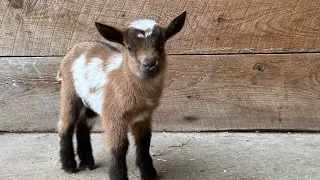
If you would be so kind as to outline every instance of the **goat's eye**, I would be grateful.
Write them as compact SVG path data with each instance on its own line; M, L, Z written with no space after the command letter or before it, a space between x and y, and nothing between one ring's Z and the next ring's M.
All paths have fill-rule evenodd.
M132 49L131 47L127 47L127 48L130 52Z

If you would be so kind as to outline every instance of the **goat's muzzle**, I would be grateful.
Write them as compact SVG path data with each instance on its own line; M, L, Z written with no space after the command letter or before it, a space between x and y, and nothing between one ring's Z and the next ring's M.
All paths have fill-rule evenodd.
M156 60L152 59L148 59L144 60L140 67L141 70L144 74L149 76L154 74L156 73L157 65L158 64Z

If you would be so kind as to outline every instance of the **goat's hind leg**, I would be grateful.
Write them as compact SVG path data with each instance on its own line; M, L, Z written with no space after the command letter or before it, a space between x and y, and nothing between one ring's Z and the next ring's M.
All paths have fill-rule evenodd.
M61 94L61 98L60 119L58 124L58 128L60 139L60 160L62 164L62 169L69 173L75 173L77 164L76 164L74 151L73 144L73 134L76 122L79 117L79 114L82 103L79 98L74 94L76 93L68 93L66 90L65 92L63 87L62 86Z
M90 139L90 132L92 128L94 121L93 119L96 115L92 110L88 109L84 109L85 111L83 115L82 115L78 124L77 125L76 135L77 137L77 153L80 160L80 164L79 167L81 169L91 170L93 169L95 165L93 156L92 151L92 147Z

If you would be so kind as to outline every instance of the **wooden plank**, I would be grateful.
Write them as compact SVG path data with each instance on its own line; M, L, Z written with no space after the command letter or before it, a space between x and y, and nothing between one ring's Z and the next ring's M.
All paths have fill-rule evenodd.
M172 55L168 57L168 70L165 93L163 97L161 105L154 116L154 129L158 131L204 131L229 130L320 130L320 70L320 54L280 54L278 55L238 55L200 56L192 55L180 56ZM19 58L0 58L0 107L0 131L54 131L58 120L59 106L59 85L55 80L56 71L60 58ZM96 130L101 130L99 126Z
M254 52L320 52L320 33L319 29L320 11L320 1L308 0L277 0L272 1L258 0L188 0L184 1L178 0L165 1L149 0L119 0L115 1L107 0L66 0L62 1L54 0L49 1L35 0L2 0L0 4L0 56L51 56L62 55L76 43L89 40L102 40L94 27L94 22L98 21L122 28L127 26L129 22L141 18L151 18L159 21L162 25L166 24L177 15L184 10L188 11L187 21L184 30L168 43L167 47L169 54L202 54L225 53Z
M7 131L47 131L45 130L54 131L59 113L59 86L53 76L57 73L59 58L0 58L0 113L1 113L0 120L0 130Z

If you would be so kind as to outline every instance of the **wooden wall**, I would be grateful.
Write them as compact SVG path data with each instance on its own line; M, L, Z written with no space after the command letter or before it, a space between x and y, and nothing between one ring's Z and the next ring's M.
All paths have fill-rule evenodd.
M253 130L320 131L320 49L320 1L308 0L184 0L157 1L153 0L46 0L1 0L0 5L0 131L55 131L59 110L59 85L55 79L60 59L74 44L84 41L103 40L94 28L94 22L97 21L121 28L126 27L130 21L141 18L152 18L164 25L181 12L187 10L187 21L183 30L167 44L169 66L165 92L162 103L154 117L154 129L158 131L206 131L229 130Z

